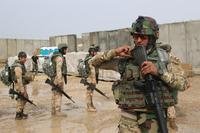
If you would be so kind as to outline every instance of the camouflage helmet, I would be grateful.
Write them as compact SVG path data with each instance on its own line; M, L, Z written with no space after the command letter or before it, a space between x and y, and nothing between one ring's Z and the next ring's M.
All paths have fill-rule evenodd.
M147 35L155 37L156 39L158 38L158 34L157 34L159 30L158 24L157 24L156 20L150 17L143 16L139 16L136 21L136 22L132 24L132 28L131 35L138 34Z
M98 52L100 48L98 47L100 46L96 46L93 44L91 45L90 46L88 52Z
M58 49L67 48L68 48L67 44L65 43L61 43L59 44L58 45Z
M18 58L22 58L25 57L26 59L27 55L24 51L22 51L18 53Z

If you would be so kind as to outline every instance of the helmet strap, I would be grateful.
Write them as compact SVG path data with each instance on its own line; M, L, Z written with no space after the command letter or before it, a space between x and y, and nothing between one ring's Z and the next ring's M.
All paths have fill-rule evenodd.
M149 36L149 40L148 44L146 48L146 50L149 50L155 47L156 42L156 38L153 36Z

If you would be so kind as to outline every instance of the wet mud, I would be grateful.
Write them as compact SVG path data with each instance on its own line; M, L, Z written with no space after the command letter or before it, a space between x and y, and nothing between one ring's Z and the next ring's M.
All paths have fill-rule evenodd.
M96 92L94 92L94 103L97 109L97 113L91 112L87 112L86 107L85 99L86 87L80 83L80 77L68 76L68 83L65 87L65 92L71 96L76 103L73 103L64 96L62 98L62 110L63 116L56 117L51 115L51 87L43 82L47 77L42 74L37 74L35 81L28 85L28 91L29 97L37 106L37 107L30 105L32 104L27 103L25 108L25 112L29 115L28 119L24 120L15 120L15 111L16 101L10 98L8 94L9 88L0 83L0 133L66 133L117 133L118 131L117 127L120 115L120 111L114 101L111 89L112 82L100 81L97 87L104 92L111 98L107 99ZM179 102L176 107L177 113L177 120L179 128L179 133L196 133L200 132L200 94L199 85L200 77L196 76L191 79L192 83L192 88L184 92L179 92Z

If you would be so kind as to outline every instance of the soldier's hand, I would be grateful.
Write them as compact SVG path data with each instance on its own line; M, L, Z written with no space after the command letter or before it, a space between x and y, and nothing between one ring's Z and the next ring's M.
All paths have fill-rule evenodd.
M20 94L27 98L28 98L28 96L27 92L23 90L22 92L22 90L18 92L20 93Z
M55 79L54 82L55 85L59 87L63 87L62 86L63 83L61 79L60 81Z
M157 76L158 74L158 70L156 66L154 66L156 65L149 61L144 61L141 66L141 71L142 75L151 74Z
M97 83L96 79L94 78L89 77L88 79L87 79L89 84L91 84L96 85Z
M130 53L131 47L127 45L123 45L123 46L116 48L115 51L118 56L130 56Z

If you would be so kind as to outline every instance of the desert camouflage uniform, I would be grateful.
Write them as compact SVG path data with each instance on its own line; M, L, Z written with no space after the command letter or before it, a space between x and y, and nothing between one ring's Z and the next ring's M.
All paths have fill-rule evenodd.
M88 85L87 85L86 100L87 106L87 110L90 112L96 112L96 109L93 103L93 96L94 88L92 88L97 86L90 87L92 86ZM84 60L86 67L87 68L85 68L87 73L89 73L89 67L88 62L93 56L88 54L88 56L87 54ZM94 71L96 72L95 77L98 81L97 77L98 79L98 70Z
M65 77L67 73L66 62L65 57L63 56L59 53L54 53L53 57L52 58L52 63L53 63L56 75L51 79L53 80L55 85L57 85L62 89L64 89L64 75ZM62 94L58 92L53 88L52 89L52 113L53 115L57 114L61 112L62 95Z
M102 69L107 69L114 70L120 72L122 79L118 82L117 82L112 85L116 87L120 85L121 85L123 89L119 90L119 92L127 89L123 88L124 85L124 87L128 87L137 91L139 97L137 98L132 95L133 97L137 102L134 103L135 105L140 103L145 104L144 107L140 108L129 106L124 108L123 106L123 102L130 103L127 100L128 95L124 95L125 99L121 100L115 98L116 102L121 110L121 118L119 124L119 132L126 133L133 133L131 132L137 133L141 133L139 132L146 133L154 133L158 132L158 126L156 118L155 112L150 109L146 107L145 101L141 101L142 96L141 98L142 93L138 91L140 89L133 89L135 88L132 84L134 80L138 81L136 80L141 76L139 71L132 71L134 70L138 70L136 65L134 69L126 69L125 73L121 73L120 66L126 65L124 67L127 68L132 64L128 64L134 61L127 62L123 62L123 59L115 58L116 54L114 49L100 54L99 54L94 57L89 61L90 72L89 79L88 77L90 83L96 84L95 71L95 67L99 67ZM163 74L159 75L159 79L163 82L169 86L170 90L183 90L185 89L187 85L185 77L181 75L174 73L173 72L172 62L169 61L168 65L167 66L167 70ZM167 96L171 98L167 99L169 104L166 104L164 110L167 111L167 107L175 105L175 101L172 96L172 92L168 90L167 92ZM121 94L114 91L113 90L114 97L118 97L116 96ZM173 131L169 126L169 132L173 132ZM152 61L152 62L156 64L157 63ZM127 59L130 60L134 60L132 59ZM165 103L165 98L164 101Z
M24 64L20 64L20 63L17 59L13 65L12 64L12 69L14 69L15 76L14 79L15 83L15 87L16 91L20 92L21 93L27 98L28 98L27 90L25 89L27 89L25 81L24 77L26 73L26 69ZM25 104L26 104L26 101L22 99L18 98L17 101L16 112L18 113L23 112Z
M178 104L178 91L184 91L184 90L189 88L190 87L189 82L186 77L185 73L181 65L181 62L179 58L175 56L170 53L169 54L170 59L172 63L172 64L169 68L168 66L169 71L173 72L171 73L176 73L176 75L180 75L186 78L186 87L184 89L178 90L174 90L173 95L175 99L175 103ZM178 128L176 122L176 113L175 106L170 106L169 108L168 106L167 112L167 116L169 120L169 124L173 129L178 130Z
M168 69L173 73L175 73L186 77L186 76L181 65L181 63L180 59L175 56L171 54L171 46L169 45L163 45L159 46L166 50L167 53L169 53L170 60L172 63L172 64ZM173 129L178 130L178 127L176 123L176 113L175 106L169 106L167 109L167 115L169 122L169 124ZM176 105L178 102L178 90L174 90L173 95ZM187 79L187 85L188 83L187 87L189 87L189 83Z

